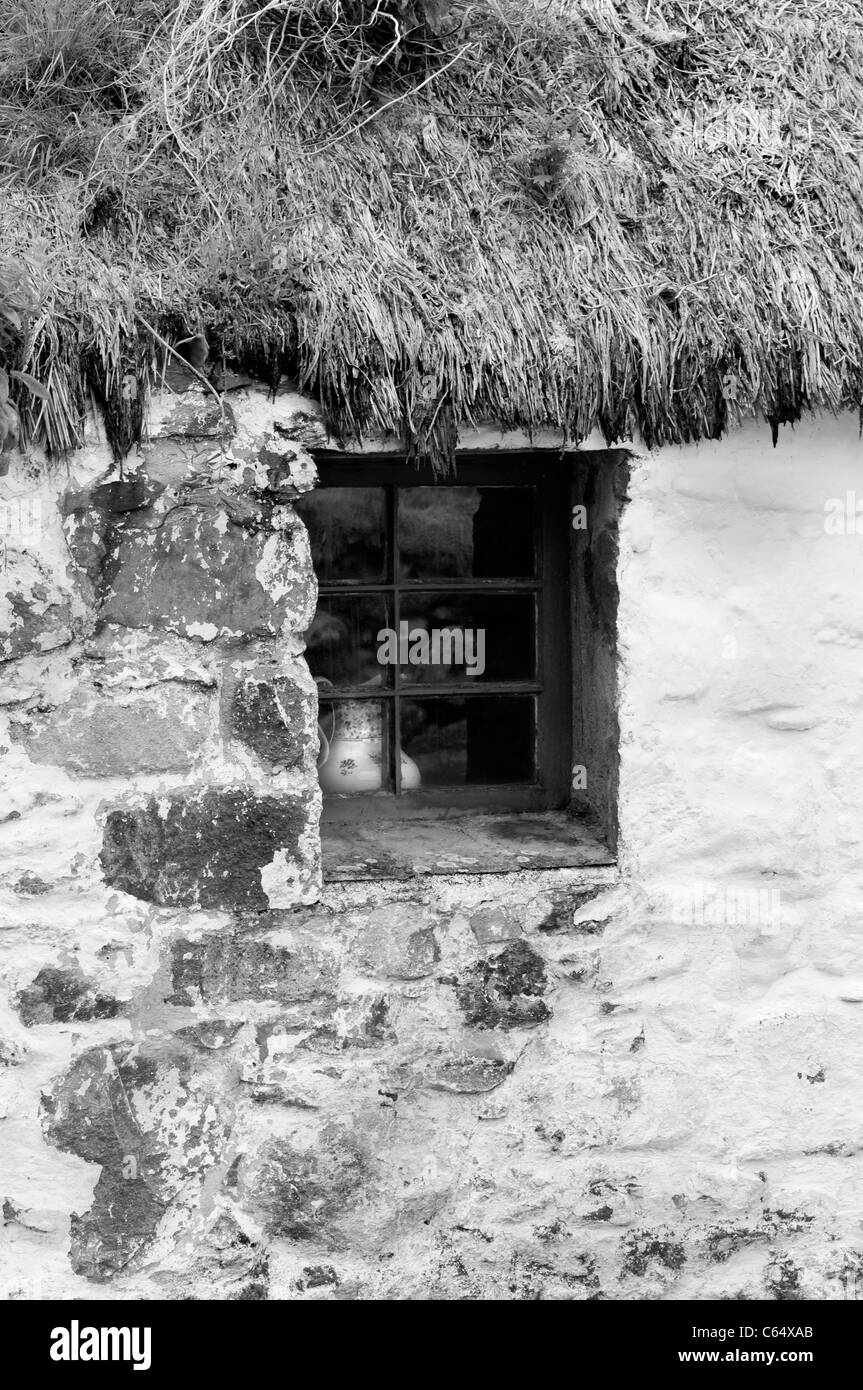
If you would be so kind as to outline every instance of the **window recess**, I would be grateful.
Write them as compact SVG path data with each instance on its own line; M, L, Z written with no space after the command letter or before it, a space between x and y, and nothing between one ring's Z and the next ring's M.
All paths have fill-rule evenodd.
M296 505L309 531L319 588L318 610L307 636L307 658L320 692L321 780L327 820L450 816L469 811L546 811L563 809L569 803L571 754L570 477L561 456L459 457L455 479L443 481L400 460L318 455L320 486Z

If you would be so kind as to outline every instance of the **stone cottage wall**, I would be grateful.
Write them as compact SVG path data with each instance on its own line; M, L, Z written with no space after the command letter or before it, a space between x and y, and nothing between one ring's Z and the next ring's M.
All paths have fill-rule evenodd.
M862 1265L859 1083L863 967L859 901L861 537L824 532L824 501L853 489L861 457L855 421L808 422L770 448L769 430L752 426L721 444L636 458L621 532L621 838L619 867L451 874L369 883L320 883L315 696L301 644L316 598L307 540L291 504L315 479L307 449L324 441L314 408L297 397L231 393L224 408L195 391L156 402L148 444L118 471L97 435L68 468L43 471L16 455L8 476L0 613L0 1200L0 1292L11 1298L854 1298Z

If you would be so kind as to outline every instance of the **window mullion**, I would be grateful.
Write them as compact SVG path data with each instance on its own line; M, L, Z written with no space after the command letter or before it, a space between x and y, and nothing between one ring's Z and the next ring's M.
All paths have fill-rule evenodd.
M389 578L393 586L392 594L393 610L393 629L398 640L400 617L398 511L398 487L392 483L388 488L388 528L390 543L389 565L390 569ZM393 698L391 702L391 731L389 743L391 784L397 797L401 795L400 682L400 667L397 659L393 669Z

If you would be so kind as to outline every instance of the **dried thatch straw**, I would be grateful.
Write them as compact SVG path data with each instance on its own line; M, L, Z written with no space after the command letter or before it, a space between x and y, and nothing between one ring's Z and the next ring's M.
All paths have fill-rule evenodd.
M18 385L13 393L26 426L58 450L75 445L88 390L102 398L118 453L136 438L154 347L142 321L171 341L204 332L214 361L241 364L274 382L286 371L319 394L335 431L346 438L384 429L406 435L414 449L445 459L457 424L494 416L512 427L562 426L576 440L598 425L610 442L638 428L650 443L716 436L731 419L759 410L776 423L798 418L802 409L859 406L863 397L863 198L857 113L863 105L863 11L859 3L766 0L377 0L24 0L0 1L0 363L50 385L48 404Z

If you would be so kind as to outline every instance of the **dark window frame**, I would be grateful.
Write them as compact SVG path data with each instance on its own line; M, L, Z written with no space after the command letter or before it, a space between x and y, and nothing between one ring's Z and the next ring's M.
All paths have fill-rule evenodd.
M371 699L392 705L393 715L384 719L384 758L391 788L369 793L324 796L323 821L342 823L369 819L430 819L459 816L465 813L563 810L569 806L573 724L572 689L572 598L570 580L571 483L568 456L558 450L458 455L454 474L442 479L428 467L415 467L397 455L315 452L320 487L384 487L387 491L389 533L392 522L392 489L425 486L498 486L531 484L536 493L534 545L538 567L534 580L402 581L392 563L390 583L364 585L345 580L320 584L318 594L462 590L537 593L535 677L532 681L484 682L481 692L475 683L462 692L470 696L529 692L535 696L535 779L533 783L434 787L412 792L395 791L400 763L391 734L399 728L400 699L429 697L429 687L405 682L395 667L392 690L334 692L340 699ZM434 694L459 694L455 682Z

